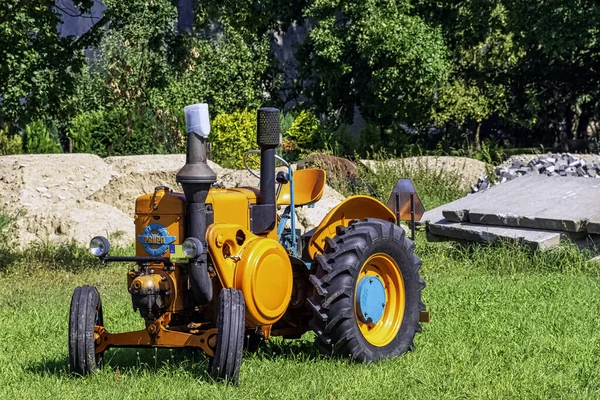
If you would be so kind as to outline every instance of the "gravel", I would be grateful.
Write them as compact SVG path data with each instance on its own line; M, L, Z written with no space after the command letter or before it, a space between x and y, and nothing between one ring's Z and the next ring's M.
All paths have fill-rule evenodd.
M550 176L600 178L600 156L592 156L578 157L568 153L557 154L549 153L547 155L537 156L517 156L513 157L495 169L495 176L494 183L487 175L479 177L477 183L471 185L471 193L483 191L496 184L504 183L525 175L538 175L538 174Z

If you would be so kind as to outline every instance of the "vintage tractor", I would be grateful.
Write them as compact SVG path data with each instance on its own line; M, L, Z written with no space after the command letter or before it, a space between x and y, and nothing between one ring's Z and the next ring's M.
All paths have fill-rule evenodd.
M315 344L323 354L347 357L364 363L401 355L412 347L415 333L421 331L420 322L428 318L420 295L425 284L419 275L420 261L413 252L414 245L396 223L396 214L381 202L366 196L351 196L331 210L317 227L301 235L295 224L295 207L309 206L321 198L325 185L325 172L320 169L294 170L274 152L280 143L280 112L272 108L259 108L257 118L257 141L260 149L246 153L244 164L248 155L260 153L259 187L215 188L216 175L206 162L207 139L209 132L208 105L198 104L185 108L188 131L186 163L176 176L185 193L177 193L164 186L156 187L153 193L140 196L135 204L136 256L109 256L110 244L104 236L93 237L89 250L103 262L134 262L138 266L127 273L127 284L134 310L138 310L145 322L145 329L123 333L109 333L104 326L101 300L97 288L89 286L77 287L72 298L69 323L69 355L71 371L84 376L101 367L104 352L111 347L200 348L209 356L209 373L216 379L237 384L244 347L253 348L269 337L298 338L311 329L316 334ZM276 158L288 169L276 173Z

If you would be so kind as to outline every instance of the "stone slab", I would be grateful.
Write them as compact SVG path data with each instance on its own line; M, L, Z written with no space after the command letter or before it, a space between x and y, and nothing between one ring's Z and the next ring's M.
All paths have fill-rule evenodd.
M428 223L435 223L439 221L446 220L442 212L446 209L456 207L460 207L461 202L466 198L470 198L474 196L478 196L484 192L470 194L463 198L454 201L433 209L429 210L425 212L420 220L415 222L417 226L424 226Z
M435 223L431 223L427 225L428 240L435 241L446 239L470 242L484 242L493 243L499 240L508 240L515 241L526 244L537 250L543 250L559 245L561 238L561 233L556 231L537 230L533 229L508 227L503 227L479 225L461 222L451 222L444 220Z
M462 198L443 207L443 216L450 222L468 222L481 225L507 226L558 231L600 233L600 209L598 205L600 197L600 180L590 178L572 177L552 177L540 175L530 175L495 186L484 192Z

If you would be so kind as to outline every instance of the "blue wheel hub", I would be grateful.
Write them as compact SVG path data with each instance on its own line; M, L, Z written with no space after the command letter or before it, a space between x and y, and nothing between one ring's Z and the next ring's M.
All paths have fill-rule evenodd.
M386 304L386 295L384 285L380 278L375 276L365 276L358 282L356 293L356 299L357 315L361 322L369 324L375 324L382 318Z

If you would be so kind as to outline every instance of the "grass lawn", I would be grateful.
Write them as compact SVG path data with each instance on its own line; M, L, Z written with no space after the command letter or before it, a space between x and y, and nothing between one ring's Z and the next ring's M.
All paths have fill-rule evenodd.
M600 266L573 247L567 246L545 253L533 254L522 248L507 246L492 248L474 247L465 251L447 244L428 244L419 236L416 248L424 263L422 273L428 285L422 294L434 321L423 325L423 333L417 336L415 350L399 358L368 366L320 357L312 347L312 335L296 341L274 340L256 354L245 354L238 389L212 382L205 373L207 358L199 352L137 349L112 349L107 352L105 369L87 378L71 377L68 371L67 344L68 309L73 288L83 284L97 285L102 296L106 326L112 331L142 328L142 320L132 309L125 285L127 266L121 265L85 269L76 272L51 266L42 268L26 267L0 274L0 399L55 398L63 399L196 398L374 398L600 398L600 273Z

